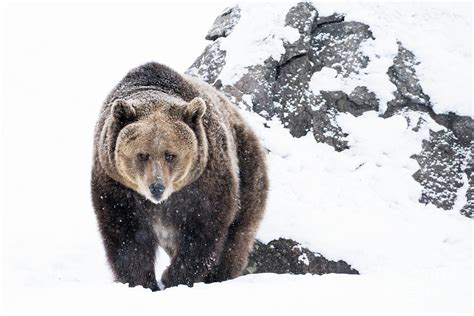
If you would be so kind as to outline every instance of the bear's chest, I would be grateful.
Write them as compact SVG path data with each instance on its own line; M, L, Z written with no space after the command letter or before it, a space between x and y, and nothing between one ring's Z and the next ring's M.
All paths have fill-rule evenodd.
M156 217L153 224L153 228L158 240L159 245L165 250L167 254L171 257L173 256L176 250L176 237L177 239L176 232L174 226L170 223L168 223L161 218L160 217Z

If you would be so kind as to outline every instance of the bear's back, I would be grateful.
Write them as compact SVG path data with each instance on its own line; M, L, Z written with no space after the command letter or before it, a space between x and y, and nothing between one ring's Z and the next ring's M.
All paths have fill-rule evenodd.
M156 90L179 97L185 101L188 102L199 95L199 92L177 72L166 66L155 62L150 62L131 70L127 74L114 89L110 94L106 102L109 103L116 99L125 97L133 93L144 90Z

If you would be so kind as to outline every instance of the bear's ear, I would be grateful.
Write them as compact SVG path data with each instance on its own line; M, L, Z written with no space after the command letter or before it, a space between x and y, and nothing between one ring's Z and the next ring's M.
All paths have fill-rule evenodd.
M124 100L120 99L116 100L115 100L112 106L112 111L111 109L114 119L118 122L124 124L126 124L133 121L136 117L136 112L135 108Z
M183 115L183 119L186 123L191 124L196 124L202 118L206 111L206 104L204 100L202 98L196 97L185 107Z

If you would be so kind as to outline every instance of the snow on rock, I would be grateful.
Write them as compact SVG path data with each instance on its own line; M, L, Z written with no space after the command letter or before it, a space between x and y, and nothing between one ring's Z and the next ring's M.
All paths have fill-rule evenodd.
M226 54L221 49L220 44L220 40L216 40L205 48L204 52L200 55L189 69L188 72L189 73L199 77L207 82L215 82L223 67L224 67Z
M468 165L472 159L470 152L460 144L451 131L442 130L438 132L430 131L430 141L424 140L422 144L423 149L421 153L413 156L422 168L414 174L414 178L423 185L422 195L420 201L424 203L431 203L445 209L452 209L458 199L458 190L468 185L467 176L463 171L467 171ZM472 200L461 206L461 212L469 217L473 217L472 210L473 205ZM443 188L446 190L440 190L437 188ZM466 192L459 197L465 196Z
M299 38L299 34L296 29L284 25L285 12L287 11L289 5L261 4L248 4L241 7L241 16L237 25L231 34L226 38L220 38L221 49L226 52L226 63L219 76L223 84L232 85L246 72L246 68L250 66L259 64L270 57L278 61L281 55L285 52L284 42L290 43L295 41Z
M470 48L465 43L469 37L468 16L462 12L463 5L453 8L442 5L427 6L342 4L301 2L290 7L260 5L256 10L242 9L240 19L230 35L216 40L207 46L210 53L204 52L189 69L188 73L201 77L221 90L242 107L259 114L267 119L278 118L294 137L301 137L311 133L316 141L328 144L338 151L349 150L350 132L342 127L338 118L345 113L358 117L369 111L377 111L382 118L397 117L404 118L408 122L415 112L421 120L411 127L418 131L424 120L429 119L448 129L453 141L447 142L457 157L449 160L442 152L445 147L439 143L442 139L426 132L424 145L411 154L420 165L413 177L424 186L418 200L422 203L430 203L447 210L453 208L462 187L473 181L469 170L474 132L473 114L465 109L472 107L470 89L465 84L470 81ZM458 22L449 21L447 30L437 26L435 34L429 29L430 25L438 25L440 18L456 17ZM436 48L440 55L433 53L433 46L424 46L447 39L454 30L458 36L447 40L445 45ZM466 204L457 210L471 217L471 200L465 196ZM455 177L444 182L439 180L446 176L447 168L455 173ZM456 60L451 67L449 62L439 62L439 56L444 56L446 61ZM444 94L456 94L454 98L447 100ZM453 52L453 46L459 47L460 52ZM428 162L439 167L427 167ZM460 75L454 77L452 68ZM469 195L473 190L464 190ZM261 19L269 15L272 19ZM430 157L421 160L416 157ZM432 69L426 68L425 61ZM387 143L394 140L386 138ZM432 63L436 58L437 66Z
M208 40L214 40L221 37L225 37L229 35L233 30L237 24L240 18L240 7L236 6L230 7L225 9L223 13L217 17L208 33L205 38Z
M417 76L425 92L429 96L435 113L446 113L451 111L460 116L473 116L471 88L472 84L472 74L470 70L472 62L472 3L458 3L454 6L450 3L413 3L402 5L395 3L369 3L319 2L315 1L315 5L321 14L329 14L337 12L345 15L345 20L362 22L369 25L376 41L383 41L387 43L385 52L381 52L380 57L396 53L393 44L400 41L405 48L413 52L419 62L416 66Z

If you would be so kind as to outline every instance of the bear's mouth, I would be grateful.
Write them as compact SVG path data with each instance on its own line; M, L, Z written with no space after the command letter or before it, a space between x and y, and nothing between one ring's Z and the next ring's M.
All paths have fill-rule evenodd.
M138 182L137 184L138 188L137 192L141 195L147 200L151 202L156 205L160 203L160 200L153 197L151 193L147 187L142 182Z
M160 204L169 198L169 197L173 192L173 186L171 185L165 187L163 191L159 192L159 194L156 193L154 194L150 187L146 187L148 186L141 181L137 183L138 187L138 188L137 192L141 194L145 199L151 202L156 205Z
M162 202L161 198L160 200L157 200L149 195L150 196L146 196L146 199L153 203L153 204L157 205L161 203Z
M142 194L145 198L151 202L156 205L163 203L164 201L168 199L172 192L167 187L163 193L159 199L158 199L154 197L153 196L149 190L145 190L145 194Z

